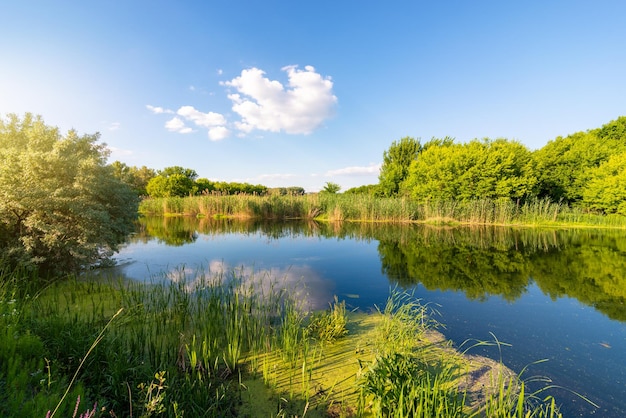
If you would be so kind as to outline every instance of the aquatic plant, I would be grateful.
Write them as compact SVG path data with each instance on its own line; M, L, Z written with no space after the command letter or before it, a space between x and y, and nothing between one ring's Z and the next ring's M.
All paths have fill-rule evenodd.
M345 301L339 302L337 296L334 297L334 302L328 310L313 313L309 321L307 328L312 336L323 342L332 342L348 333L347 324L348 320L346 310Z
M32 299L21 298L7 285L0 286L0 348L0 379L10 391L0 396L0 411L4 417L43 416L54 404L58 407L49 416L76 416L81 402L116 414L139 416L233 416L244 409L265 410L247 397L251 387L268 393L255 399L269 399L275 416L322 416L330 412L345 416L374 414L382 416L483 416L467 405L465 392L456 384L464 372L457 353L447 345L430 342L429 332L438 325L432 318L433 307L423 305L409 294L393 290L384 308L371 315L346 312L345 303L336 298L327 311L307 315L277 281L267 277L252 281L236 272L186 277L183 268L175 282L167 285L156 275L152 283L72 280L52 285ZM538 402L538 392L528 395L525 386L504 381L495 383L496 390L484 403L480 413L522 410L525 415L543 417L541 410L557 414L554 402ZM262 375L263 388L256 387L253 382L258 372ZM92 416L96 408L92 407L80 416Z
M140 205L139 212L148 215L184 215L208 217L226 217L283 220L288 219L316 219L332 222L355 221L378 222L419 222L432 224L511 225L558 225L601 226L616 228L626 228L626 216L592 214L575 207L570 207L560 202L554 202L546 198L531 198L523 201L507 199L429 200L420 202L404 197L377 197L365 194L345 194L321 193L305 195L229 195L215 194L199 196L144 199Z

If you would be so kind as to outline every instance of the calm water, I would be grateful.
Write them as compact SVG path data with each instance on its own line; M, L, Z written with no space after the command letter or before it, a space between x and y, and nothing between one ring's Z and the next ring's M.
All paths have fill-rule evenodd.
M119 269L127 277L138 280L179 280L182 274L191 281L199 271L221 272L270 277L283 280L290 285L306 288L307 300L312 308L326 308L335 294L353 307L367 310L384 304L391 289L397 286L414 292L416 297L437 307L446 336L459 345L468 340L498 340L511 345L502 348L502 360L517 372L529 365L524 377L541 376L550 378L553 384L567 389L552 389L548 392L557 398L566 417L591 416L624 418L626 414L626 232L585 230L563 231L516 230L500 228L462 229L440 229L415 225L389 226L366 224L331 225L312 223L271 224L177 218L143 219L141 230L118 255ZM499 358L499 350L487 348L471 352ZM601 407L597 409L569 392L581 393ZM549 361L530 365L543 358Z

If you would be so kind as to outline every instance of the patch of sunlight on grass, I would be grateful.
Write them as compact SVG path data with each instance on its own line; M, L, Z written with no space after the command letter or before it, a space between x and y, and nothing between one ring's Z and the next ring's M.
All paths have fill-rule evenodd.
M374 361L385 342L381 330L385 316L379 312L371 313L349 313L348 335L330 343L313 343L306 358L300 358L297 367L293 368L286 363L279 352L258 355L253 363L258 365L257 370L250 370L250 377L242 382L247 389L244 393L240 412L245 416L266 416L279 417L296 416L319 417L346 417L355 416L359 398L359 376L362 364ZM468 391L471 401L478 395L475 391L482 391L486 382L497 380L497 375L503 373L507 376L514 374L499 363L477 356L464 355L452 347L439 331L427 330L423 333L415 336L415 350L419 350L425 360L430 363L446 364L447 370L455 370L451 384ZM475 382L477 374L484 378Z

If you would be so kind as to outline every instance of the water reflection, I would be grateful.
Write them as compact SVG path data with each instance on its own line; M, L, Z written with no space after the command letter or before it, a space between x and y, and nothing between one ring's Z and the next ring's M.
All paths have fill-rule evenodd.
M491 296L499 296L508 301L518 300L527 290L533 280L541 290L552 298L572 297L614 319L626 322L626 234L622 231L514 229L489 227L477 228L438 228L415 225L386 225L367 223L348 223L334 224L311 222L276 223L260 221L241 222L227 219L173 217L169 218L143 218L134 241L146 242L153 237L170 246L181 246L195 242L200 234L206 237L237 233L246 235L259 234L269 241L289 237L319 237L376 241L382 271L391 283L407 288L420 284L429 290L461 291L471 300L485 300ZM298 259L297 264L288 271L273 271L273 275L290 277L291 283L308 276L313 283L323 280Z
M554 384L582 394L602 406L597 410L570 392L556 390L555 396L563 403L564 416L599 416L615 418L626 416L626 357L626 266L626 231L516 229L512 228L438 228L415 225L389 225L370 223L328 223L305 222L276 223L260 221L243 222L226 219L143 218L137 233L119 254L119 272L132 279L143 280L155 277L170 281L194 281L203 275L238 274L244 284L263 292L273 283L298 294L298 298L310 309L324 309L336 294L352 308L370 309L374 304L383 305L392 286L408 288L419 298L438 307L446 327L445 336L458 344L468 339L489 340L494 336L510 345L501 353L496 349L479 353L502 359L517 372L541 358L550 361L531 367L531 375L550 376Z
M212 260L206 265L178 265L153 276L152 280L164 279L170 282L183 284L190 292L207 284L223 283L235 279L238 286L259 296L268 295L285 292L299 302L298 308L306 312L317 311L328 307L328 301L333 298L331 281L320 276L314 269L306 265L297 265L286 268L264 269L257 269L252 265L245 265L231 266L222 260Z

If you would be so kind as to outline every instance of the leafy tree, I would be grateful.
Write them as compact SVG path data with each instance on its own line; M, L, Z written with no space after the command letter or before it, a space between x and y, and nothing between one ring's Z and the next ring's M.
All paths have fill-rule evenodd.
M195 182L195 186L196 194L206 194L212 192L215 188L215 183L205 178L198 178Z
M452 145L444 146L432 146L425 150L420 155L419 160L413 160L409 168L406 178L402 184L402 188L403 192L418 200L435 199L454 199L458 194L459 185L458 184L461 173L461 160L458 146Z
M73 129L64 135L60 135L58 128L45 125L41 117L27 113L22 120L12 113L5 119L0 117L0 250L5 260L14 265L20 264L36 268L45 273L58 273L76 271L93 263L108 259L132 230L137 213L137 198L133 190L113 175L113 168L105 163L109 153L104 144L98 144L99 134L79 136Z
M548 197L554 200L563 200L568 203L579 204L581 201L592 171L608 160L612 156L626 152L626 117L621 117L597 129L572 134L565 137L558 137L539 150L535 151L534 156L538 178L538 197Z
M379 179L379 193L383 196L393 196L398 194L401 184L407 177L411 163L416 160L422 149L419 139L415 139L411 137L405 137L392 143L388 150L384 151L383 156L383 163L380 170Z
M293 186L289 187L282 187L267 189L267 193L271 195L278 195L283 196L288 195L295 196L304 195L305 193L305 189L301 187L296 186Z
M582 202L584 206L592 210L607 213L615 213L626 215L626 153L622 153L611 157L607 161L596 168L590 170L589 175L589 179L583 191L582 198Z
M113 169L114 176L123 182L131 186L139 196L147 195L146 187L151 178L156 177L156 170L143 166L139 168L133 166L129 166L119 161L115 161L110 165Z
M331 182L327 182L321 192L324 193L334 194L339 192L341 188L341 186L335 183Z
M408 177L402 185L402 190L419 200L437 199L444 200L458 199L463 200L481 198L499 199L504 198L523 198L533 194L536 180L533 174L532 156L526 147L517 142L504 139L487 139L477 140L464 144L456 144L450 141L435 142L425 146L418 159L411 164Z
M375 196L379 194L379 185L377 184L374 184L370 185L364 185L356 187L351 188L345 191L344 194L364 194L372 196Z
M172 166L159 171L157 176L151 179L147 184L146 189L149 196L154 197L184 197L196 193L195 185L195 181L198 176L194 170L185 168L178 166Z
M267 193L267 187L262 185L253 185L248 183L228 182L215 182L215 190L223 194L229 195L238 194L259 195L263 195Z

